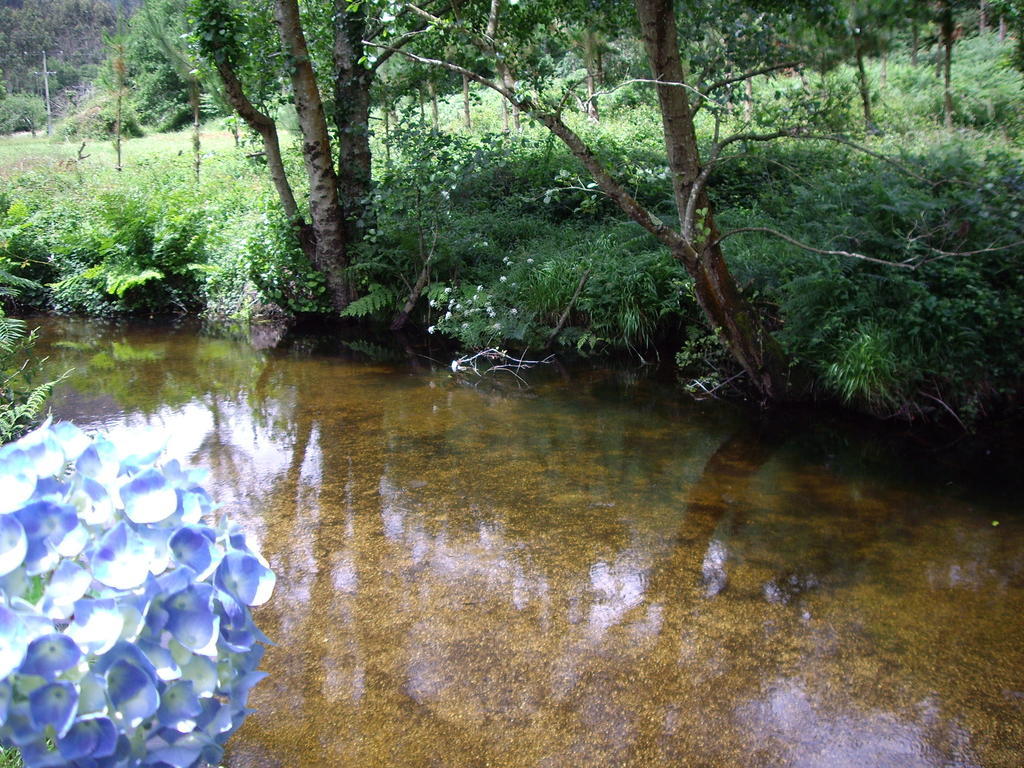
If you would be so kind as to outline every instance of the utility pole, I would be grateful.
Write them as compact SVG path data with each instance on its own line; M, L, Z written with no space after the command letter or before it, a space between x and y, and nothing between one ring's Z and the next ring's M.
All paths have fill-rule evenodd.
M50 136L52 132L52 115L48 81L48 72L45 48L42 53L44 92L47 120L46 135Z

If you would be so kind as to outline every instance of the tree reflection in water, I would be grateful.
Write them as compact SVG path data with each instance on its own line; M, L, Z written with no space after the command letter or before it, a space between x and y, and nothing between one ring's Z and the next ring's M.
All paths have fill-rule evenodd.
M1024 613L1024 536L1009 510L951 499L934 490L799 450L799 428L759 431L730 411L626 396L611 372L569 373L569 381L540 381L529 398L457 387L447 374L351 360L295 345L262 350L193 333L80 324L55 328L67 343L49 350L56 368L77 367L76 376L55 403L56 415L115 430L147 424L169 430L172 446L211 470L211 486L232 513L257 534L279 577L276 596L256 617L278 646L267 653L268 679L253 692L254 715L231 744L228 768L351 766L874 765L1013 765L1024 755L1021 633Z

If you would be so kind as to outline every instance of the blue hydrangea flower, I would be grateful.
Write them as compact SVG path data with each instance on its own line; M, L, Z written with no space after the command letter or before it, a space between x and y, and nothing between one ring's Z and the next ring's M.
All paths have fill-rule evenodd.
M274 587L275 574L235 524L211 520L216 506L201 484L205 474L171 461L161 464L156 442L144 435L128 446L89 436L70 423L47 424L16 443L0 447L0 744L17 746L28 768L118 768L132 766L191 768L220 762L223 742L242 724L250 690L264 675L256 670L268 640L253 623L250 607L266 603Z

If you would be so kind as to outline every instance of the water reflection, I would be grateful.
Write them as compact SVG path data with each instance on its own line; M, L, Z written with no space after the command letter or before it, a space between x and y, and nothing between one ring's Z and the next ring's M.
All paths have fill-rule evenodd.
M168 431L173 451L209 468L217 497L258 537L279 578L276 596L256 617L278 645L266 654L269 677L252 694L256 712L231 745L228 768L322 766L635 766L1019 765L1024 754L1024 649L1019 641L1024 604L1024 537L1009 511L958 502L926 488L882 481L836 462L796 453L787 433L760 433L722 410L686 409L671 401L621 399L613 374L578 374L568 383L542 383L526 397L467 390L442 373L417 372L292 349L260 348L193 334L63 325L49 331L74 345L51 348L55 366L77 365L78 374L56 399L56 414L114 431L146 425Z

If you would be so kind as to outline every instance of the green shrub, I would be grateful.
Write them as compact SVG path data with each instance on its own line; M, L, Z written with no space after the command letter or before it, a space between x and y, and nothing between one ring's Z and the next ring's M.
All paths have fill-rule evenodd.
M21 131L30 131L34 134L46 125L46 107L42 99L28 94L12 94L0 99L0 134L9 134Z
M116 121L116 95L104 92L94 96L78 107L76 111L66 116L61 123L58 134L65 139L106 139L114 137ZM122 138L141 137L143 132L137 115L127 98L122 105L122 121L121 126Z

